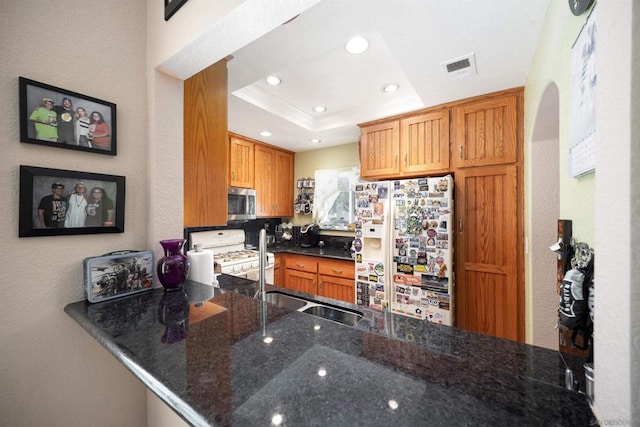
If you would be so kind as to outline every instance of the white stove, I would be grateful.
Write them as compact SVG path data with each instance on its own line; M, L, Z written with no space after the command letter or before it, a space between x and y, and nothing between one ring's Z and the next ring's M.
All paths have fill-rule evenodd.
M252 280L258 280L259 276L259 251L245 248L245 232L241 229L227 229L225 230L215 230L190 233L190 248L193 249L197 244L201 244L203 249L207 249L212 251L214 260L214 271L223 273ZM265 269L265 281L270 284L273 284L274 278L274 254L267 252L267 265Z

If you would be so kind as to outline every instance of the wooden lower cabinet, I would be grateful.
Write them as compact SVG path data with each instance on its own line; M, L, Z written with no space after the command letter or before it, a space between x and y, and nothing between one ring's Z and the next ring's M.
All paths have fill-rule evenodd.
M315 295L318 294L317 287L317 273L310 273L291 269L287 269L285 273L286 277L285 278L286 287L292 289L304 292Z
M355 303L354 286L354 280L331 276L319 275L319 287L318 294L327 297L352 303Z
M332 259L326 258L291 254L285 254L284 287L316 295L352 303L355 303L354 269L354 265L352 261Z
M280 253L276 253L274 257L274 281L273 285L281 287L284 287L285 277L284 254Z

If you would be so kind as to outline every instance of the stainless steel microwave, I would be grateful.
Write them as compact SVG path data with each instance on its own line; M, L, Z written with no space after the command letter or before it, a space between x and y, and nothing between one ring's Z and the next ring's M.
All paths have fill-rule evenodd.
M228 190L228 220L243 220L256 219L256 193L254 189L241 188L237 187L230 187Z

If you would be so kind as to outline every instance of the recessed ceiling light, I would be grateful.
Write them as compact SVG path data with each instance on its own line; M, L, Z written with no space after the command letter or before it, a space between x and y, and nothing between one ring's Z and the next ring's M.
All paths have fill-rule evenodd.
M326 107L319 105L313 107L313 111L320 113L324 112L328 109Z
M281 79L278 77L274 75L270 75L265 78L265 80L267 84L275 86L280 84L281 83Z
M393 92L394 92L399 89L399 84L397 83L387 83L389 84L386 84L380 89L384 92L388 92L386 93Z
M310 139L310 142L314 143L318 143L322 142L322 140L317 138L312 138L314 139Z
M268 137L272 136L272 133L271 132L264 130L266 131L262 131L261 130L260 135L264 137Z
M360 54L366 51L369 47L369 43L364 37L357 36L348 41L345 47L348 53L355 54Z

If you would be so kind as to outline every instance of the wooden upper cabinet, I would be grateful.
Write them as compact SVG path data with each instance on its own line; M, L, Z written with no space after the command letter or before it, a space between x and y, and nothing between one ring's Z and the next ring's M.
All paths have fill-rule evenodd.
M256 216L261 217L268 217L272 215L273 210L273 202L275 198L275 187L274 183L275 177L275 151L267 146L255 145L255 175L259 178L255 181L256 199Z
M294 216L293 208L294 202L293 187L294 157L293 153L275 150L276 172L275 181L275 209L274 216L285 217Z
M255 172L254 155L255 143L251 141L232 134L229 134L229 184L231 187L254 188L254 170Z
M360 151L361 173L362 178L399 178L449 172L449 109L440 109L420 114L370 125L363 125L361 131Z
M256 143L254 156L255 162L256 217L280 217L293 216L293 169L294 163L293 153L276 149Z
M399 158L399 120L364 126L361 129L360 154L361 178L372 178L396 176L400 173Z
M401 160L400 167L402 176L412 176L444 172L449 172L450 168L449 155L449 109L443 109L403 119L400 122L400 146Z
M518 113L517 108L518 94L512 93L485 100L465 103L453 108L453 119L454 143L452 148L454 163L457 168L515 163L517 159L516 144L518 140L517 130L518 126Z
M227 224L227 185L228 151L227 128L227 70L226 61L222 60L184 81L184 142L183 146L184 192L184 227L223 225Z

